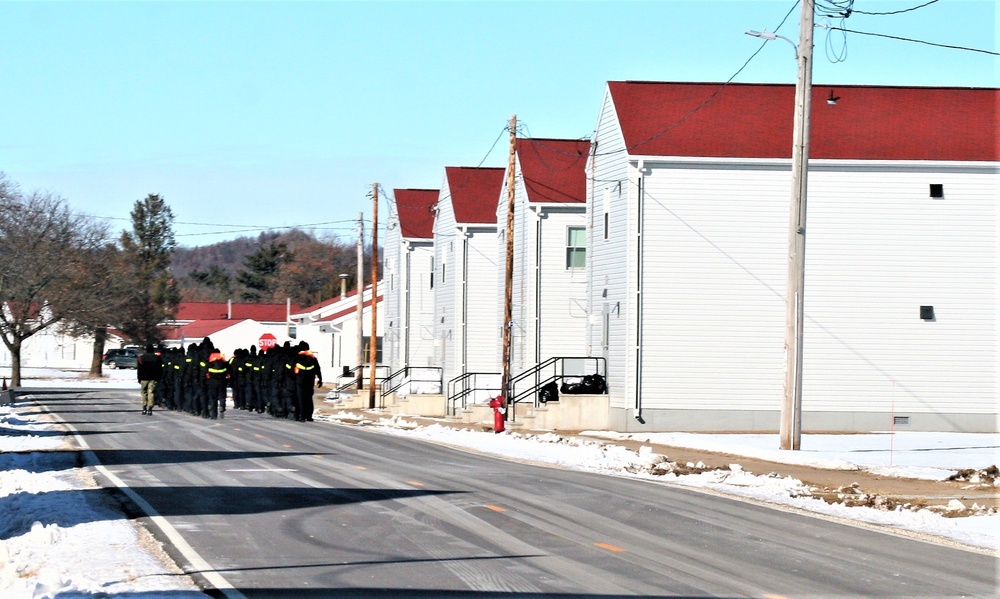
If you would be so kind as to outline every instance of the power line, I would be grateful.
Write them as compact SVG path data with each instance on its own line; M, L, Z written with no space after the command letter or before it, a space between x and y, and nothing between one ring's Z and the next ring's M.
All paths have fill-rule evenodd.
M904 9L886 12L870 12L858 10L852 11L856 13L871 16L878 16L895 15L913 11L930 5L939 1L937 0L931 0L923 4Z
M1000 53L987 50L973 48L954 45L936 43L927 41L884 34L860 31L837 27L829 27L829 29L869 36L880 37L897 40L923 44L943 48L961 50L986 54L1000 57Z

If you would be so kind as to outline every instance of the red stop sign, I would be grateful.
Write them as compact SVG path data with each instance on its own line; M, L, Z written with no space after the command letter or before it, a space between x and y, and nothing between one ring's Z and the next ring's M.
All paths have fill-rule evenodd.
M277 340L275 336L269 333L265 333L259 338L258 343L258 347L262 350L266 350L275 347L277 344Z

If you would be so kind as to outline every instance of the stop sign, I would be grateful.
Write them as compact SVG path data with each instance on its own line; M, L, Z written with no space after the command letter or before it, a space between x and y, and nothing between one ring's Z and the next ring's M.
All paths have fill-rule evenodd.
M258 343L258 347L262 350L266 350L275 347L277 344L277 340L274 335L269 333L265 333L259 338Z

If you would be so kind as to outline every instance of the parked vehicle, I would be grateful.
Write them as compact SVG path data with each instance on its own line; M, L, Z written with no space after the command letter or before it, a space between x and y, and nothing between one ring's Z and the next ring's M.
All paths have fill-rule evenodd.
M109 349L102 357L103 363L110 368L115 369L123 368L130 369L138 369L138 351L133 348L123 348L121 349Z

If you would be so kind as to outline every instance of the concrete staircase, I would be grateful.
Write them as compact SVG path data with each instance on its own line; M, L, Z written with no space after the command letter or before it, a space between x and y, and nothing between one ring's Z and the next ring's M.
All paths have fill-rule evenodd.
M506 427L510 429L565 431L592 430L609 430L609 395L561 394L558 402L551 402L535 408L525 404L517 404L512 420L508 419ZM384 407L376 408L388 416L413 416L442 419L447 421L481 425L491 427L493 423L493 410L487 404L470 404L453 415L447 415L447 397L441 394L411 394L401 398L392 393L384 399ZM368 410L369 396L365 390L360 395L352 392L341 392L341 396L333 405L352 410ZM382 407L382 400L376 397L377 404Z

